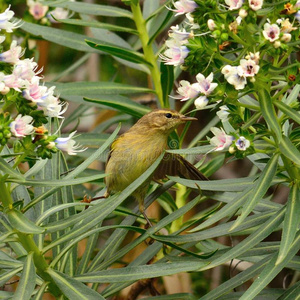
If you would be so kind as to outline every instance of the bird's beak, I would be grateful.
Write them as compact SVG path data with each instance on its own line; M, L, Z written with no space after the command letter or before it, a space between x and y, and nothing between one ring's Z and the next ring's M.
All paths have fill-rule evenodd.
M188 121L192 121L199 120L197 118L193 117L181 116L181 118L180 119L185 122Z

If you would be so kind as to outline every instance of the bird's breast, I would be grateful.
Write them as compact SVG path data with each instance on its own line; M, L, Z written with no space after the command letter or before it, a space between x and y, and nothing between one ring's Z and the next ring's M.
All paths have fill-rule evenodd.
M126 133L116 140L113 145L111 155L106 167L105 173L109 175L106 178L106 184L109 191L120 191L124 189L147 170L166 148L167 141L167 137L158 137L131 135L126 136Z

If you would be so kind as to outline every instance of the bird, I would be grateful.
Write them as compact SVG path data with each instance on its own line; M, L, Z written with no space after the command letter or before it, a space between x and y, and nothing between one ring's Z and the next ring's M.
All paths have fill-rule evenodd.
M106 198L115 193L123 190L146 171L154 162L168 147L168 137L179 125L189 121L194 121L198 118L185 116L174 110L168 109L155 109L142 117L126 132L121 135L112 143L106 165L105 172L105 182L107 189L103 197ZM165 153L163 158L159 165L152 175L130 195L139 203L139 210L144 216L148 224L152 226L145 212L144 200L152 179L156 181L166 178L167 175L184 177L184 178L196 180L207 180L207 178L195 167L180 155L178 154Z

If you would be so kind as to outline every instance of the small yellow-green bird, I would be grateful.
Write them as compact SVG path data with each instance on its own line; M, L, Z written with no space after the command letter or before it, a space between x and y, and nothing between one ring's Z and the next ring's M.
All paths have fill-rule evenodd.
M107 161L105 173L109 175L105 178L107 189L105 197L109 195L123 190L148 169L167 147L168 136L178 125L190 121L198 120L196 118L184 116L176 111L167 109L157 109L145 115L134 125L126 132L119 137L112 143L110 153ZM148 221L149 221L145 213L143 202L152 179L157 180L165 178L166 175L175 175L196 180L207 180L207 178L202 174L190 163L180 155L167 153L152 176L133 192L132 196L138 201L140 210Z

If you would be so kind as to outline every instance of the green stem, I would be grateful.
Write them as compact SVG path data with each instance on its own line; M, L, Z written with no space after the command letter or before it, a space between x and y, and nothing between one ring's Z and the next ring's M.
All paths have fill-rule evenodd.
M186 203L186 196L187 188L184 186L180 184L177 184L176 196L176 200L175 200L177 208L183 207ZM183 223L183 216L182 216L176 220L173 221L170 228L170 233L172 233L178 231L181 227Z
M133 14L133 18L137 28L144 53L145 58L151 65L150 69L151 75L154 85L155 90L161 107L168 107L168 99L163 99L163 92L161 82L161 76L159 68L157 64L157 59L152 47L152 44L148 42L150 39L146 27L146 22L142 15L141 9L139 3L135 4L131 2L131 9Z
M52 279L46 272L49 266L46 261L44 257L41 253L34 240L32 234L28 234L21 232L14 228L15 233L17 234L20 242L24 248L28 253L33 251L33 257L34 263L38 273L46 282L50 282L49 287L50 291L54 296L58 296L61 294L59 289L53 281ZM0 176L0 187L1 195L0 199L5 209L9 210L13 208L13 200L8 186L6 185L5 180L6 176Z

